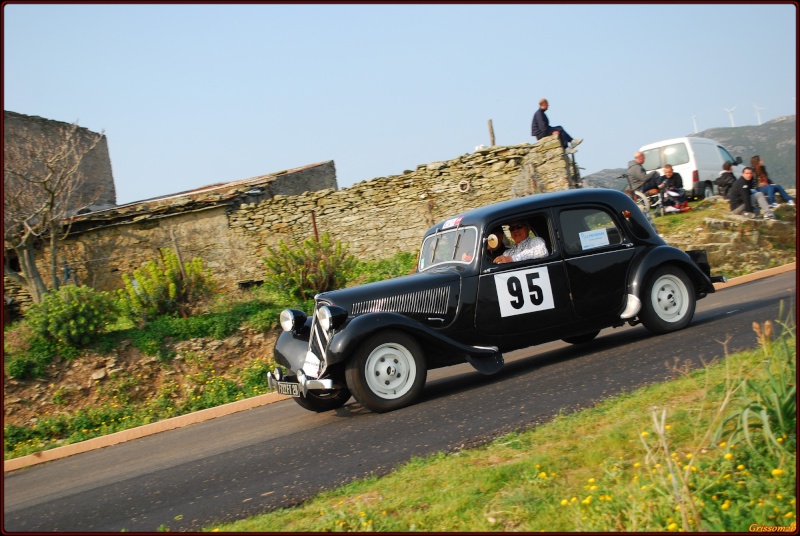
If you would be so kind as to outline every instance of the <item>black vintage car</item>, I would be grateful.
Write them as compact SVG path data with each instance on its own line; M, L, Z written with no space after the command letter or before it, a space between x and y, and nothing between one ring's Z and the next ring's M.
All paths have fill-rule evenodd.
M459 214L432 227L423 237L416 274L316 295L314 313L310 318L302 311L287 309L280 314L283 331L273 351L280 368L268 378L271 386L313 412L340 408L352 396L372 412L386 412L411 404L421 395L429 369L467 362L483 374L494 374L504 366L501 353L559 339L576 344L591 342L603 328L642 323L652 333L666 333L684 328L693 318L696 301L714 291L713 281L724 281L723 277L712 278L704 250L685 252L665 244L633 200L618 191L599 189L584 189L531 196L487 206ZM512 246L507 226L514 221L513 233L525 224L525 233L539 238L540 257L500 264L488 250L499 242Z

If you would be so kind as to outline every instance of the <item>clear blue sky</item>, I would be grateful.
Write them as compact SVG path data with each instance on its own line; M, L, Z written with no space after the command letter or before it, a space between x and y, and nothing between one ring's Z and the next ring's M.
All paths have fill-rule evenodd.
M334 159L340 187L402 172L433 161L454 159L490 141L488 123L492 119L497 145L531 142L530 123L540 97L549 98L551 125L563 125L572 136L585 138L576 157L586 175L607 168L624 167L639 145L694 132L693 115L699 129L730 126L729 108L736 126L757 124L756 104L764 121L796 113L797 11L793 3L748 5L579 5L575 4L477 5L282 5L278 4L206 5L3 5L4 54L4 110L78 124L107 135L119 203L126 203Z

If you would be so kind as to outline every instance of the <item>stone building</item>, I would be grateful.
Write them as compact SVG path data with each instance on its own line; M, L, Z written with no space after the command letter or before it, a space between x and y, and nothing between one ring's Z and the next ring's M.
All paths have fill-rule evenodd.
M107 141L104 135L67 123L4 110L4 194L9 180L5 168L11 168L22 174L33 177L43 177L46 172L43 160L59 153L63 154L58 163L66 168L72 165L75 154L82 156L75 173L80 178L81 186L77 191L71 192L70 204L66 207L68 211L90 210L90 208L109 207L116 204L116 195ZM19 308L27 306L32 300L27 292L9 279L4 277L4 294L7 318L19 312ZM4 255L11 268L17 270L16 255L9 244L4 245Z
M35 152L51 152L66 143L72 135L73 124L33 116L29 116L9 111L4 111L4 160L13 154L21 161L27 161L31 169L39 164ZM116 194L106 136L79 127L74 129L75 149L80 153L95 143L97 144L84 155L77 170L84 178L81 191L75 193L75 198L96 206L112 206L116 204Z
M555 136L531 144L485 147L451 160L424 164L398 175L368 180L343 189L337 189L334 163L329 161L240 181L221 184L79 215L72 219L70 235L59 253L79 283L103 290L122 288L122 274L130 274L145 262L158 259L158 248L175 248L185 261L198 256L211 270L224 292L265 278L264 258L268 246L329 232L333 239L348 243L351 253L362 259L386 258L400 251L416 252L422 235L432 225L459 212L524 195L570 188L567 178L568 159ZM47 262L46 252L41 262Z

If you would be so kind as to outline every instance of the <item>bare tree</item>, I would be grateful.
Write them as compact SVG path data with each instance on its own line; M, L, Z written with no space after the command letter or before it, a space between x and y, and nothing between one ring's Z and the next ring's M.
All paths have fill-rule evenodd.
M47 287L36 264L37 255L41 255L45 243L49 242L51 289L59 289L57 263L59 243L69 233L69 219L80 208L92 204L98 197L101 190L88 191L87 178L81 170L81 161L105 138L103 133L98 134L79 128L77 122L64 127L55 135L45 136L30 132L5 133L7 138L4 148L4 233L5 249L14 249L19 265L18 270L11 263L10 255L4 255L4 275L24 286L30 293L35 303L39 303L47 292Z

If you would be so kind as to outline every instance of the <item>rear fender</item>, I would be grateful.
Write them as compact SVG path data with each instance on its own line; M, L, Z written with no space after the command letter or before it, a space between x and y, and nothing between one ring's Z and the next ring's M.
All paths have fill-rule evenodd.
M658 267L665 264L674 264L684 270L694 286L696 299L704 298L707 294L715 292L714 286L709 276L687 253L669 246L658 246L646 252L646 253L632 269L627 292L641 299L644 282L649 274Z

